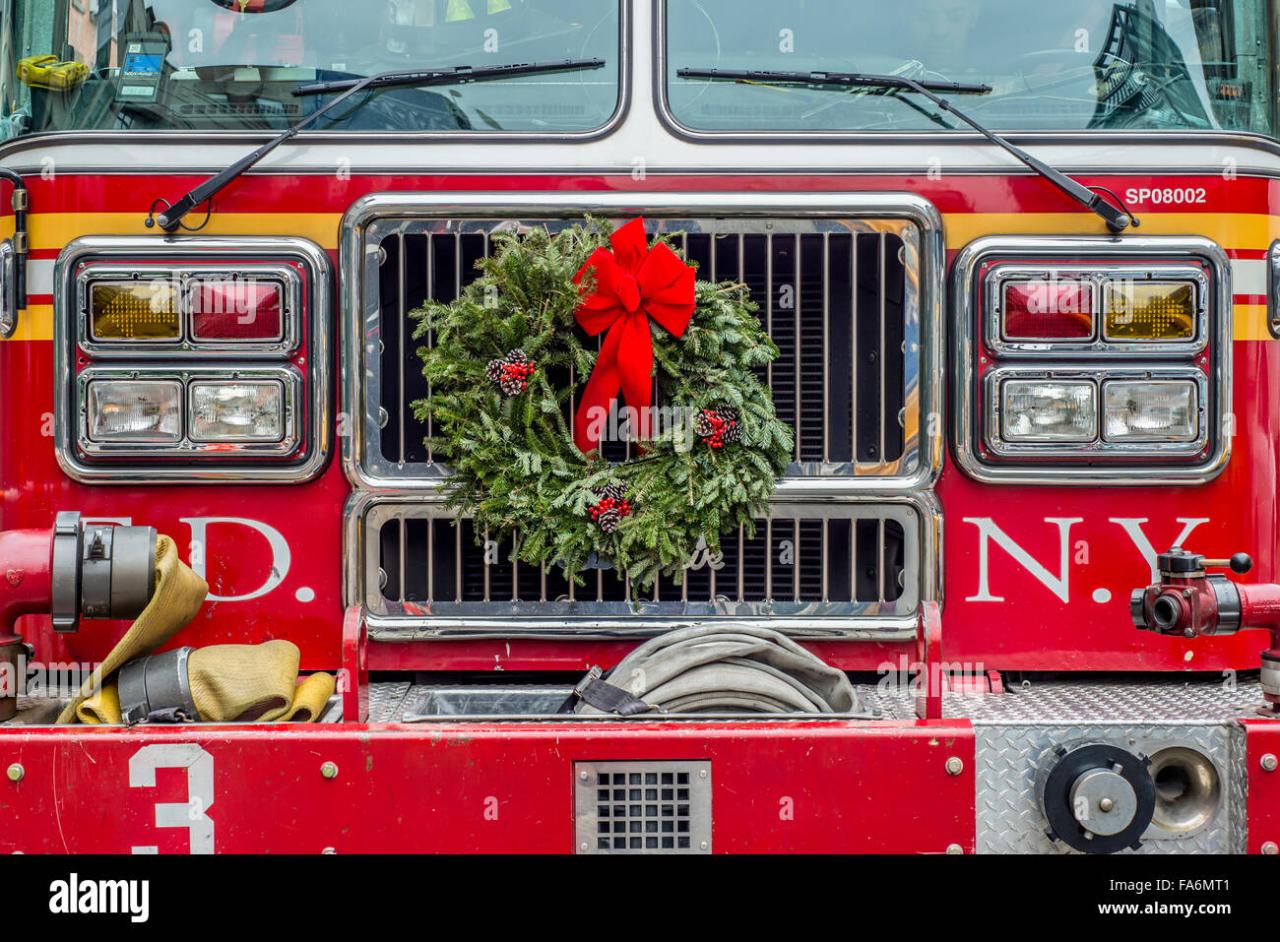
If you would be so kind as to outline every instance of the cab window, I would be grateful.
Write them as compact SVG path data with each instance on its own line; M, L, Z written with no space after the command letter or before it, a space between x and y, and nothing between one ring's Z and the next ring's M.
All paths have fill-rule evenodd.
M292 95L298 84L364 76L388 70L469 65L478 67L549 60L601 58L606 67L582 72L505 78L497 82L377 90L318 121L313 130L583 133L605 126L619 106L620 0L0 0L14 7L14 17L0 17L0 88L4 135L73 130L277 130L296 122L327 99Z

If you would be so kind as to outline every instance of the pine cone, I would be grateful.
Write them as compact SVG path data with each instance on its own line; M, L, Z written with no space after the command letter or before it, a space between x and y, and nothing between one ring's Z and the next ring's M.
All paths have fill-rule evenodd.
M593 493L600 499L611 498L617 503L621 503L625 499L627 492L627 485L622 483L613 483L599 488L594 489Z
M516 396L523 392L527 387L527 380L514 376L505 376L499 383L501 390L508 396Z
M626 484L615 482L592 490L598 502L589 508L590 519L599 526L604 533L611 534L616 531L622 519L631 515L632 507L626 496L628 489Z
M506 396L516 396L527 390L530 380L537 367L520 348L512 351L502 358L490 361L486 368L486 377L498 386Z
M714 450L722 449L726 443L733 443L741 440L741 429L736 410L730 407L720 407L701 410L695 422L695 432L706 446Z
M722 437L726 443L734 443L741 440L741 426L739 422L736 410L726 407L718 410L721 417L725 421L725 426Z

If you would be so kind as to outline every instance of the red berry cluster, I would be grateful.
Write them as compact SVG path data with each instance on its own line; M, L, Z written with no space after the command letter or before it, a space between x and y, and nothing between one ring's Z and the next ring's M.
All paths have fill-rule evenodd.
M536 371L536 364L525 355L524 351L516 349L503 358L490 361L486 370L487 377L501 388L505 395L514 396L527 390L530 378Z
M723 449L727 443L732 443L740 440L741 430L737 420L737 414L733 409L725 407L716 409L705 409L701 411L695 423L695 429L703 444L714 450Z
M588 509L592 521L598 524L605 533L614 533L622 519L631 515L632 507L626 496L626 488L622 485L612 485L594 491L599 501Z

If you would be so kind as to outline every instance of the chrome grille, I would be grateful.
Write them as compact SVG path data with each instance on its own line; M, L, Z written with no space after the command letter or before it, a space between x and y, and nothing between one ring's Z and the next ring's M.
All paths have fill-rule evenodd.
M719 554L699 550L679 578L665 576L641 595L634 595L629 580L611 568L587 570L582 584L571 584L557 566L513 561L513 540L491 538L465 518L460 520L437 501L402 495L370 496L360 511L363 542L363 600L375 629L415 620L441 628L502 624L570 626L619 616L633 633L674 618L795 619L820 630L849 628L857 618L902 621L913 618L920 598L930 596L931 586L923 585L933 541L919 507L912 503L784 504L756 523L754 534L746 526L723 536Z
M345 599L366 609L371 636L387 640L453 637L637 637L711 619L765 625L800 637L892 640L913 638L919 602L938 597L940 514L930 488L941 468L940 390L944 248L940 217L930 203L908 194L764 193L473 193L461 194L379 194L359 200L343 220L341 251L344 300L343 460L356 489L346 515ZM666 577L639 599L615 571L591 570L584 585L570 587L556 568L513 563L510 543L490 543L440 503L446 468L425 441L432 430L415 421L408 404L428 396L407 315L429 298L450 302L475 275L474 264L491 250L495 232L570 226L587 215L624 221L638 216L685 251L704 279L739 281L759 306L759 316L780 348L780 357L762 372L781 416L796 432L796 450L767 518L757 522L756 532L727 533L715 567L695 558L680 581ZM609 442L606 458L624 459L627 446Z
M699 268L701 279L740 281L759 308L760 319L780 349L780 357L760 374L771 388L778 413L795 431L795 449L788 477L908 477L920 468L920 395L921 355L919 278L920 233L914 224L895 220L731 219L651 219L651 231L669 234ZM490 252L492 232L531 225L566 226L573 220L434 219L382 223L371 231L367 296L378 341L370 393L366 460L383 476L399 480L436 479L448 473L426 441L435 430L415 419L409 404L429 395L407 314L429 300L451 302L476 275L475 263ZM604 454L615 461L627 457L626 444L611 443Z

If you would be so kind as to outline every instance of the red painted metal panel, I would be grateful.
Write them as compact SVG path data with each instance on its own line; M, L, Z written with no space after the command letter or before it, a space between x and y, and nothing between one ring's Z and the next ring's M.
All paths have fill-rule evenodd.
M711 760L714 852L785 852L943 853L953 844L970 853L974 846L974 740L967 722L925 724L817 722L788 723L429 726L235 727L175 731L152 727L126 731L86 728L0 733L0 768L22 765L21 781L0 778L0 851L128 853L135 847L177 854L210 847L219 852L571 852L574 848L574 761L641 760ZM951 776L945 766L952 756L964 761L963 773Z
M799 190L825 191L912 192L931 200L943 213L1073 213L1093 224L1096 217L1041 177L1020 174L1015 176L948 174L943 176L814 174L804 175L775 174L706 176L650 171L641 180L626 174L589 176L512 173L461 175L417 174L376 175L319 173L312 175L247 173L218 197L218 213L344 213L358 197L377 191L458 192L465 203L464 192L579 191L627 190L641 192L717 191L769 192ZM157 192L183 193L207 179L200 175L102 175L65 172L49 178L28 178L32 207L39 212L141 212L141 219ZM1137 212L1266 212L1266 204L1280 202L1280 180L1243 176L1228 180L1219 175L1173 174L1165 177L1080 175L1081 181L1126 195L1130 189L1148 188L1190 190L1195 198L1180 204L1155 204L1148 200L1131 199Z
M1269 762L1264 767L1264 756L1280 762L1280 720L1256 719L1245 721L1247 742L1248 796L1247 852L1251 854L1263 853L1265 845L1280 849L1280 770Z
M1151 581L1141 554L1120 520L1136 521L1155 549L1165 549L1188 520L1203 518L1188 545L1215 556L1248 549L1258 562L1250 581L1276 581L1280 520L1273 496L1280 485L1280 344L1237 341L1234 457L1226 472L1209 486L1178 488L995 488L977 484L949 465L937 490L946 515L944 633L948 660L971 670L1065 670L1096 671L1255 670L1265 638L1253 633L1188 643L1133 630L1127 612L1127 590ZM306 669L335 669L341 664L341 510L349 487L335 462L317 482L299 487L83 487L70 482L57 467L52 450L52 351L45 341L0 343L0 525L6 528L48 526L56 510L77 508L89 515L126 516L169 532L187 555L193 517L230 517L258 522L279 532L291 548L290 566L277 587L251 599L211 603L173 643L200 645L286 637L300 645ZM615 175L394 176L248 175L219 198L219 213L280 214L279 232L289 234L293 211L340 213L365 194L382 191L483 191L718 190L911 191L933 200L946 214L1063 212L1079 214L1083 232L1092 217L1037 177L957 176L937 180L901 176L779 175L703 177L651 174L645 182ZM540 642L370 645L372 669L580 669L588 664L617 662L627 645ZM195 179L187 176L67 174L33 182L33 205L39 212L144 214L156 192L180 191ZM1205 201L1163 209L1187 213L1266 215L1280 205L1280 181L1168 175L1085 178L1117 191L1154 186L1205 189ZM210 524L205 552L211 586L221 597L253 594L279 564L262 534L242 524ZM1050 518L1072 518L1065 600L999 546L990 546L987 591L984 595L976 518L988 518L1050 573L1060 572L1059 529ZM102 657L124 628L97 624L74 638L55 638L37 621L26 629L43 660L89 661ZM844 669L870 671L913 657L912 645L826 644L814 648ZM1228 241L1226 248L1256 264L1260 248Z

